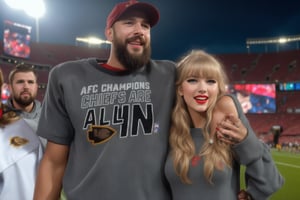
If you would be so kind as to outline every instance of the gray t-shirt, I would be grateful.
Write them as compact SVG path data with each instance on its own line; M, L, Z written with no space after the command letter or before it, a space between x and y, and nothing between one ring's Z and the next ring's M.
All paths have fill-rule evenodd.
M50 72L48 85L45 97L37 133L55 143L71 146L63 183L63 188L68 199L96 199L113 200L120 199L143 200L166 200L170 199L170 194L167 189L163 168L167 152L169 125L172 102L174 98L175 64L169 61L152 61L141 69L132 73L113 71L104 68L98 64L96 59L83 59L83 60L67 62L54 67Z

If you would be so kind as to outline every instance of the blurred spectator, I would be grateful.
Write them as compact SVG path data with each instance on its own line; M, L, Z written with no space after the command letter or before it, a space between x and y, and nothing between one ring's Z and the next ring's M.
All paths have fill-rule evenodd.
M43 154L42 145L38 137L32 129L15 111L8 107L0 101L0 200L32 200L35 185L35 181L38 167ZM0 87L3 83L3 79L2 72L0 69Z

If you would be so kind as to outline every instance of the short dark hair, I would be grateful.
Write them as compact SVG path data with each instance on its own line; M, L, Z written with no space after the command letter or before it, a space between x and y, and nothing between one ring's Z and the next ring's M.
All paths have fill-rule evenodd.
M36 80L38 79L38 75L36 71L33 66L28 64L22 64L24 63L16 65L14 69L9 73L9 77L8 77L10 85L11 84L12 84L15 74L21 72L33 72L33 73L36 78Z

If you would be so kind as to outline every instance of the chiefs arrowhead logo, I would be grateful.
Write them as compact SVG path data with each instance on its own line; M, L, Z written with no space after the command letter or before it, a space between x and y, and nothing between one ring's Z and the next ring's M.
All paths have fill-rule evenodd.
M28 139L17 136L15 136L10 139L10 144L15 147L19 147L24 145L28 143L29 142Z
M103 126L91 125L87 131L87 138L90 143L95 144L100 144L105 142L109 140L116 134L116 130L112 128L107 126Z

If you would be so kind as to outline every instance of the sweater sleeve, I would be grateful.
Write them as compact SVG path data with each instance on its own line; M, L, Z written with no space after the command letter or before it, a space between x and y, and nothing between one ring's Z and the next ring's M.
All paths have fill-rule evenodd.
M281 188L284 183L284 179L278 170L272 158L269 147L261 141L261 154L262 152L261 158L253 162L246 165L245 179L247 188L246 189L249 194L256 200L262 200L266 199Z
M240 119L248 131L247 137L240 143L233 146L233 150L235 153L237 159L240 164L245 165L246 169L245 173L246 189L249 194L256 200L262 200L266 199L281 188L284 183L284 179L278 170L272 158L271 154L270 149L266 144L262 142L258 139L250 125L237 100L233 96L233 99L236 105Z

